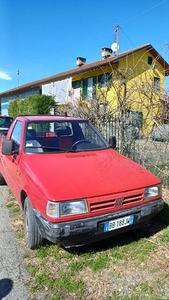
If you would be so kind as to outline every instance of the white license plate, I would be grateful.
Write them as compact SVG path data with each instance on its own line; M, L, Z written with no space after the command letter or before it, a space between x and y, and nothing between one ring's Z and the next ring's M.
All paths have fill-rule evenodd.
M132 216L128 216L121 218L105 222L104 227L104 232L110 231L113 230L124 227L131 225L134 223L134 215L130 215Z

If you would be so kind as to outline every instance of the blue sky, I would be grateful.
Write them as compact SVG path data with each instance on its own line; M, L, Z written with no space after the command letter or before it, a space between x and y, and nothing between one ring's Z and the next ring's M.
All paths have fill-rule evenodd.
M76 57L81 56L86 58L86 62L90 63L95 61L101 59L101 47L110 47L115 40L115 28L118 23L120 28L119 33L119 53L149 43L160 53L165 60L169 63L169 0L115 0L28 0L0 0L0 92L37 80L65 71L72 69L76 67Z

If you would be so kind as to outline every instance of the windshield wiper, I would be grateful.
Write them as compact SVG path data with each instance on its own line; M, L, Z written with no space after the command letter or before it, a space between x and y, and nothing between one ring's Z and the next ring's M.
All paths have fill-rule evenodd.
M82 149L77 149L79 150L75 149L73 149L69 148L71 149L63 148L55 147L45 146L40 147L43 149L53 150L64 151L66 153L72 152L72 153L85 151Z

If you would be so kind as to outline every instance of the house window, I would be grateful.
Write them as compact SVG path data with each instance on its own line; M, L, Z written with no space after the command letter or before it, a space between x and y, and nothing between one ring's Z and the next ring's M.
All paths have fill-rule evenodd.
M93 98L95 96L96 92L95 86L96 84L96 77L89 77L91 78L87 78L83 79L83 89L82 87L83 96L84 98L88 98L88 100Z
M160 78L156 77L154 77L154 91L159 91L160 89Z
M74 89L82 87L81 86L81 80L76 80L78 81L73 81L72 84L72 88Z
M148 64L151 65L152 65L153 59L151 56L148 56Z
M110 83L112 78L112 74L110 73L105 73L98 76L98 85L101 89L103 87L107 87Z

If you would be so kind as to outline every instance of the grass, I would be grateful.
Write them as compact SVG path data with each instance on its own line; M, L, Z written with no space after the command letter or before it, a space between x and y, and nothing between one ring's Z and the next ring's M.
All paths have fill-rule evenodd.
M169 278L169 266L168 262L169 256L169 191L165 190L164 196L165 204L163 211L139 229L84 247L70 250L66 250L60 246L48 243L39 249L32 251L26 248L23 236L23 227L20 223L23 217L19 212L15 213L14 206L11 201L7 205L12 214L11 218L13 227L19 237L18 241L25 250L24 261L30 277L27 283L30 295L30 299L34 300L38 299L51 300L129 300L140 300L144 299L151 300L169 300L169 288L168 284Z
M166 230L165 228L160 236L160 241L166 245L167 246L169 246L169 229L167 228Z
M146 166L147 169L155 175L160 178L163 183L163 186L168 188L169 186L169 165L167 164L168 165L164 164L160 164L162 165L150 165Z

